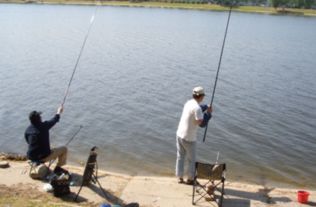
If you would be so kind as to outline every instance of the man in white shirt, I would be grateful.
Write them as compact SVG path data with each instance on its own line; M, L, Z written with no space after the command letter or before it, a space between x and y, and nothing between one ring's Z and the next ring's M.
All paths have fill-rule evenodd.
M201 107L199 104L203 101L205 94L203 88L199 86L193 89L193 98L189 100L185 103L180 121L178 126L176 142L177 142L177 152L176 171L176 175L179 179L178 183L184 183L192 185L195 171L196 151L197 130L200 124L202 128L205 124L211 117L212 107L207 107L204 114ZM184 163L186 156L188 160L188 178L185 183L183 179L184 173Z

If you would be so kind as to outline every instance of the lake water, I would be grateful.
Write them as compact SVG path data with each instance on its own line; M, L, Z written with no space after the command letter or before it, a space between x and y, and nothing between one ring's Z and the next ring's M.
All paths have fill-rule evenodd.
M207 94L205 103L210 101L227 19L228 12L197 11L170 9L99 7L89 36L72 83L61 120L51 131L51 146L64 145L82 125L82 130L69 145L69 159L72 164L85 162L91 147L99 146L98 165L103 169L132 174L173 176L176 156L175 135L183 105L191 96L192 87L199 85L204 86ZM214 101L214 113L208 129L206 143L202 142L204 130L199 130L198 159L202 161L215 162L217 153L220 152L219 161L227 163L227 179L269 185L316 188L316 149L316 38L316 18L233 13L231 19ZM28 124L28 113L34 109L43 111L44 120L52 117L62 100L91 19L95 6L28 5L0 4L0 151L24 154L27 147L23 134Z

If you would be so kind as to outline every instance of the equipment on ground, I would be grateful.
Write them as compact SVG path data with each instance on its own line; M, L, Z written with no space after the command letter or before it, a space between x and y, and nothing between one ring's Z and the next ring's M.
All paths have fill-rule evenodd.
M99 185L100 189L105 197L107 197L107 196L100 183L98 180L98 174L97 176L98 171L97 158L97 151L96 153L97 148L95 145L90 151L85 167L82 179L82 182L78 192L76 195L76 198L75 196L74 201L76 201L83 186L88 186L91 182L96 183Z
M195 205L203 198L208 202L215 202L221 207L223 202L225 177L226 167L226 163L216 164L211 164L196 162L196 167L193 185L192 204Z

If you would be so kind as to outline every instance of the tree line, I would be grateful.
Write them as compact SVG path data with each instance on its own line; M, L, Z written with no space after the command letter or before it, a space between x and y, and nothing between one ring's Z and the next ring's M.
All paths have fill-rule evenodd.
M316 1L314 0L271 0L271 5L275 8L281 7L294 8L300 8L307 9L316 8Z
M271 6L275 8L291 8L312 9L316 9L316 0L155 0L153 1L159 2L178 3L199 4L205 4L209 3L216 4L224 6L229 6L232 4L234 7L250 5L248 6ZM140 2L151 1L153 0L128 0L131 2Z

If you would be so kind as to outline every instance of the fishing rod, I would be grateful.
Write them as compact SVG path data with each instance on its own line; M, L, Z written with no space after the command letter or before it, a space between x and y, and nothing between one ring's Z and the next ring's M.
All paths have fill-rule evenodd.
M74 138L79 132L83 127L84 126L80 125L79 128L75 133L69 140L65 145L65 146L69 146L68 145ZM55 162L57 158L56 158L50 162L49 166L50 166Z
M69 140L65 145L65 146L69 146L68 145L75 137L80 131L83 127L81 124L79 128L76 132Z
M217 84L218 77L221 64L224 48L226 40L227 33L229 25L231 13L233 4L231 3L228 16L225 32L225 33L222 45L220 57L217 70L215 81L212 94L210 105L210 107L212 106L215 94L215 92ZM203 140L203 142L205 142L208 126L208 124L206 124Z
M82 45L78 56L76 62L75 66L74 66L72 74L67 87L63 100L61 106L64 106L65 102L69 92L69 89L70 87L75 73L80 59L86 43L88 37L91 29L94 22L95 15L98 7L96 7L94 12L92 16L91 17L89 26L88 30L86 34Z

